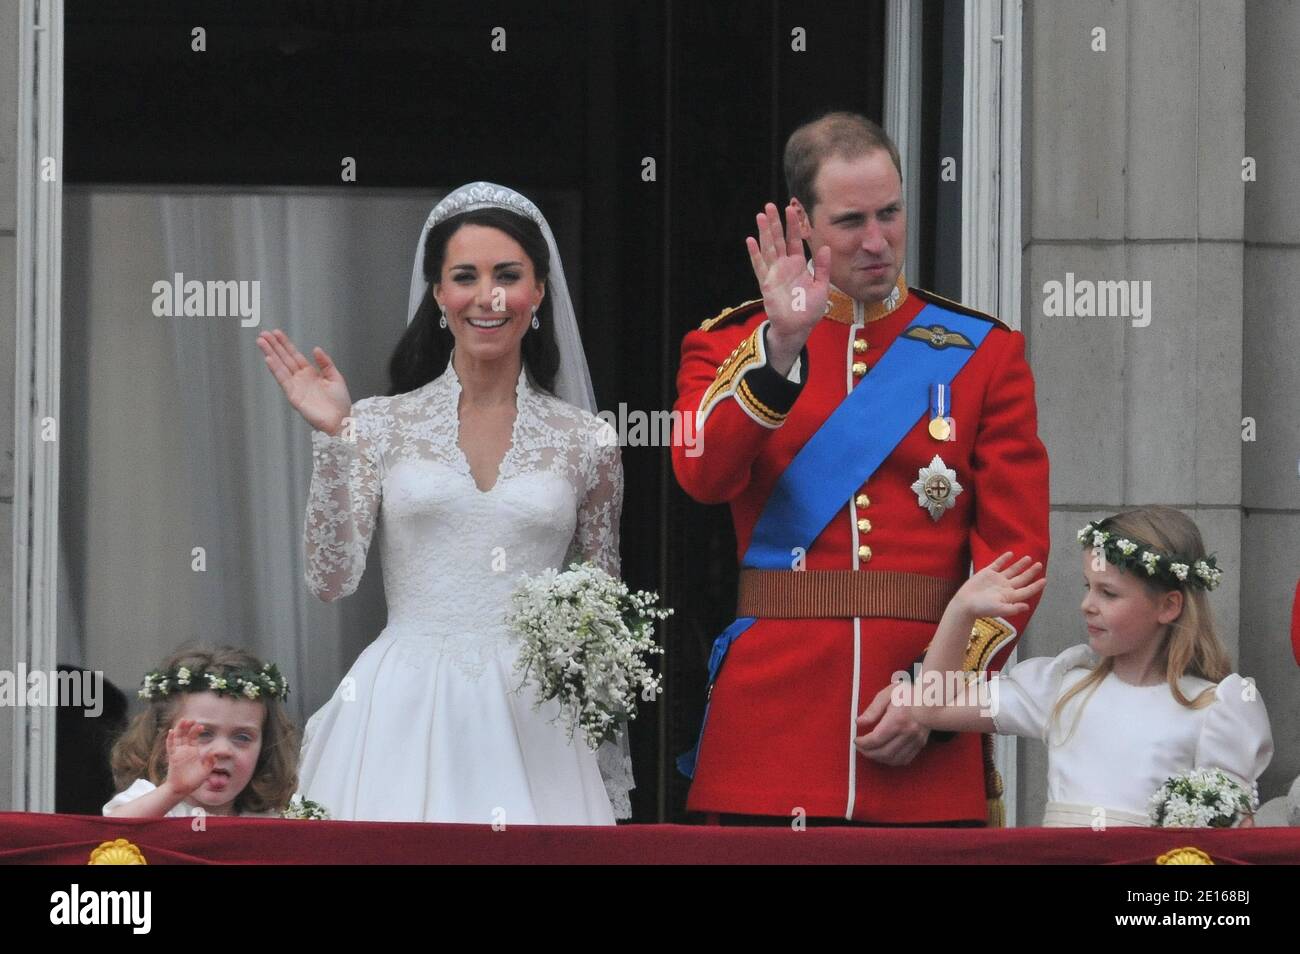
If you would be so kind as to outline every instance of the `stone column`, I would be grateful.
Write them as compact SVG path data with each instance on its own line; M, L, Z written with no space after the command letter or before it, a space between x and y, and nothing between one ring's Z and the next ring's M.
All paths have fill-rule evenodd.
M18 3L2 3L0 7L0 448L4 448L0 460L0 670L13 669L13 636L12 619L13 593L14 412L16 306L15 267L17 166L17 107L20 38ZM15 709L0 706L0 810L10 810L13 805L13 738Z
M1243 533L1247 500L1270 498L1266 482L1296 500L1295 443L1300 405L1292 396L1289 420L1276 408L1276 426L1289 428L1291 451L1276 446L1274 477L1243 482L1242 413L1264 414L1256 394L1297 383L1296 347L1283 345L1287 320L1279 306L1268 315L1270 343L1248 345L1252 366L1243 369L1243 342L1256 334L1254 316L1284 295L1280 286L1265 299L1245 281L1244 211L1249 188L1240 174L1247 145L1247 6L1239 0L1090 0L1071 4L1025 3L1023 325L1037 382L1040 428L1051 458L1052 540L1049 586L1019 655L1053 655L1086 639L1081 619L1082 563L1074 532L1088 520L1137 504L1163 503L1180 507L1195 520L1228 573L1212 597L1224 642L1242 671L1269 687L1262 647L1282 634L1256 623L1262 589L1265 562L1279 559L1261 541L1277 524ZM1050 316L1045 310L1045 283L1066 280L1069 273L1077 280L1151 283L1149 324L1134 316ZM1297 195L1282 201L1285 154L1294 172L1297 116L1292 99L1289 136L1269 140L1277 191L1268 236L1283 247L1252 250L1252 270L1270 271L1300 294L1300 269L1276 268L1295 254ZM1047 763L1044 745L1021 744L1019 824L1038 824L1045 800ZM1250 69L1277 87L1265 126L1281 119L1284 86L1298 74L1287 53L1296 47L1273 36L1274 61ZM1274 519L1291 525L1290 566L1278 575L1294 582L1297 522L1293 510ZM1283 378L1252 358L1256 353L1291 362ZM1300 20L1295 4L1283 4L1291 21ZM1265 448L1261 440L1246 452L1248 460Z
M1267 0L1246 4L1245 155L1255 161L1255 181L1245 184L1245 226L1243 291L1243 412L1256 420L1256 440L1242 444L1243 555L1240 663L1242 673L1254 676L1270 714L1276 749L1272 764L1260 783L1263 797L1282 795L1300 772L1300 676L1288 639L1291 604L1300 568L1300 63L1300 4L1290 0Z

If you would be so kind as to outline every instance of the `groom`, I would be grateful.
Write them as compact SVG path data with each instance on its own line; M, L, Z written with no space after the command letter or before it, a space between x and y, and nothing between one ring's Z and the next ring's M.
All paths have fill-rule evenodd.
M907 225L897 148L877 125L854 113L831 113L794 131L785 147L784 166L791 197L784 230L774 205L758 216L759 238L747 243L763 297L723 311L684 338L675 410L696 415L695 456L675 440L672 463L681 486L697 501L730 504L741 563L737 619L714 644L705 722L698 748L678 761L693 781L686 807L722 821L757 823L798 818L884 824L998 824L1000 789L987 737L930 733L901 708L888 706L892 678L922 657L948 600L968 574L1008 550L1046 562L1048 550L1048 462L1037 429L1034 389L1021 335L996 319L904 284L902 269ZM1001 668L1029 618L979 620L968 647L966 669L991 672ZM803 241L815 256L806 263Z

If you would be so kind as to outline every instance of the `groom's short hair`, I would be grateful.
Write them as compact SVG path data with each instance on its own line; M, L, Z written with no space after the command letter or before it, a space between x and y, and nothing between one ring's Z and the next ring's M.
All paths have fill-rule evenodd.
M894 142L878 124L860 114L834 110L798 127L787 140L783 160L785 177L791 196L799 199L810 216L817 201L813 183L821 164L834 154L849 161L878 149L886 150L902 180L900 156Z

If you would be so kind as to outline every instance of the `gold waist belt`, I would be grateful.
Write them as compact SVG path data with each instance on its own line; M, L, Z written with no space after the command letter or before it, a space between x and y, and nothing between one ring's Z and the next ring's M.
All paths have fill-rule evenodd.
M739 577L737 616L764 618L832 618L879 617L938 622L951 598L964 582L908 572L804 571L741 569Z

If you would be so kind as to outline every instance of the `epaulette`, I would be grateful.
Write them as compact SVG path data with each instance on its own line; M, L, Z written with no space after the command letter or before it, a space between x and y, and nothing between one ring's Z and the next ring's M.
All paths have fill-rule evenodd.
M994 316L972 308L961 303L944 297L925 289L909 287L909 291L918 295L924 300L932 302L953 311L989 321L1007 330L1013 330L1006 322Z
M722 324L740 318L747 317L763 307L763 299L759 298L744 302L736 306L726 308L717 315L703 322L698 330L709 331Z

